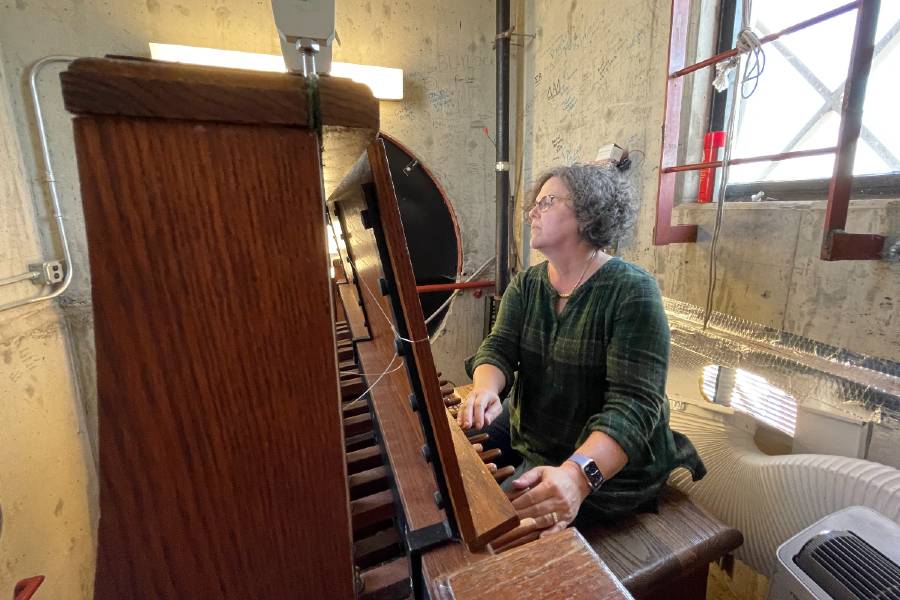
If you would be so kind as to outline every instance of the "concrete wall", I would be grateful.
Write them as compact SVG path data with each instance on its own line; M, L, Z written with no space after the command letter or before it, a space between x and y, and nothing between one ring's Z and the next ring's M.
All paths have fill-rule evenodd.
M527 176L560 162L593 160L599 147L612 142L645 152L632 172L641 192L643 205L633 239L620 249L625 258L644 266L657 277L665 296L705 306L709 247L715 207L690 205L676 209L676 222L700 224L699 243L656 247L652 244L671 3L655 0L621 3L574 0L533 0L529 5L527 30L537 34L527 53L526 74L533 86L526 94ZM825 202L802 202L786 204L728 205L721 234L715 310L864 354L900 360L900 327L896 316L900 290L900 264L868 261L827 263L818 259ZM900 201L856 201L850 211L848 231L888 234L900 232Z
M44 595L56 598L87 598L94 564L93 549L96 487L89 441L70 365L65 321L56 305L46 302L0 312L0 514L0 597L10 597L15 581L41 573L49 578ZM46 215L32 209L32 192L29 188L9 102L8 74L0 63L0 279L25 272L28 262L42 262L42 249L37 236L37 226L46 226ZM38 295L42 291L29 281L0 287L0 305ZM0 46L0 58L7 56L5 47Z
M51 147L73 249L74 282L60 302L0 315L0 440L0 503L6 519L0 540L0 597L9 594L14 580L37 573L49 575L41 596L70 599L90 597L94 560L93 535L97 508L91 447L96 439L96 402L92 313L84 228L69 117L62 109L56 68L47 69L40 85L51 130ZM404 68L405 100L382 103L382 128L427 164L446 191L459 219L466 269L470 272L493 255L493 148L482 132L484 125L493 128L493 3L452 0L429 2L337 1L337 27L342 44L334 49L335 60ZM51 54L98 56L106 54L147 55L150 41L279 54L269 3L232 0L109 0L102 2L10 0L0 4L0 65L6 74L0 82L0 202L0 278L22 272L29 260L59 256L59 247L46 232L48 207L38 173L32 120L24 98L26 68L39 58ZM483 303L465 293L454 304L443 333L434 348L438 368L453 380L463 381L462 360L478 344ZM1 299L34 292L30 283L0 289Z

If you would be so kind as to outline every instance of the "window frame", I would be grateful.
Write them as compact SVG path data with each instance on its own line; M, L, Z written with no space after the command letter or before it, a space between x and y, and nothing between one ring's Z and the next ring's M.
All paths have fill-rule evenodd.
M726 202L750 202L753 194L764 192L766 201L813 201L827 198L831 178L816 178L812 179L782 181L778 180L731 183L725 182L724 198ZM881 173L854 176L851 191L851 199L891 199L900 198L900 170ZM741 0L721 0L718 13L716 54L721 53L735 47L742 20ZM732 86L723 93L713 94L710 102L707 131L715 131L724 130L730 104L734 101L737 88Z
M794 157L835 153L833 174L830 180L820 258L825 261L844 260L879 260L890 256L886 236L866 233L850 233L845 230L853 178L853 167L856 145L861 130L863 102L874 51L880 0L856 0L760 39L763 44L845 13L856 11L856 22L841 110L841 118L837 143L832 147L731 160L732 164L751 162L782 160ZM664 116L660 157L656 220L653 236L654 245L667 245L673 243L694 243L697 239L697 225L672 225L672 218L679 172L721 167L721 161L683 165L677 163L680 141L684 76L738 54L735 48L685 67L686 52L691 13L691 0L672 0L670 37L665 90Z

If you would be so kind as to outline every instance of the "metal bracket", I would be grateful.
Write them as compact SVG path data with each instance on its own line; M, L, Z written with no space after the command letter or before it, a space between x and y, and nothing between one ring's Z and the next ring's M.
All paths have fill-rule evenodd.
M453 539L452 529L446 519L440 522L415 530L408 531L406 535L406 543L407 547L410 552L420 552L442 543Z
M885 238L883 256L883 260L890 262L900 262L900 236L890 236Z
M517 43L513 42L511 38L524 38L535 39L536 34L519 33L515 32L513 28L511 28L500 33L496 34L493 46L494 48L497 40L510 39L510 45L523 46L526 45L521 42Z
M62 265L62 261L56 260L29 265L29 272L33 274L33 283L40 285L51 285L62 282L64 278L64 271Z

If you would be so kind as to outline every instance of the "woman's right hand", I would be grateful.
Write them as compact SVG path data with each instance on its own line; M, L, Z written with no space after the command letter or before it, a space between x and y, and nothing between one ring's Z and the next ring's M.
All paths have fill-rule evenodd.
M475 388L468 394L458 414L457 419L461 429L480 429L491 423L501 412L501 400L495 391L485 388Z

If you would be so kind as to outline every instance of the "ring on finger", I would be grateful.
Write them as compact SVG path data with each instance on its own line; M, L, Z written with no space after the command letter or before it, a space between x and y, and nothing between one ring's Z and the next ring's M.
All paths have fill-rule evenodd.
M550 513L553 523L553 525L556 525L558 522L558 516L556 512L554 511Z

